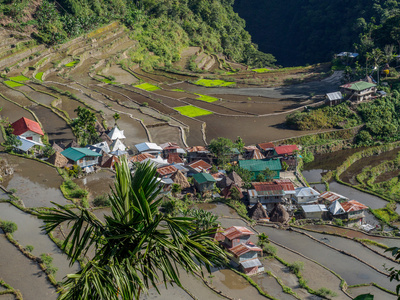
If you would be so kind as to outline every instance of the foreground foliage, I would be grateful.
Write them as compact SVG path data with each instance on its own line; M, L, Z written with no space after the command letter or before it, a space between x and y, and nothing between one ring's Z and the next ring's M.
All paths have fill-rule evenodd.
M180 269L190 273L202 271L195 261L201 262L209 271L214 264L219 265L224 263L226 257L222 249L208 236L217 229L213 228L199 232L192 218L182 217L169 217L159 212L159 207L162 200L159 195L162 188L156 179L156 169L147 163L139 165L134 175L131 175L128 164L126 160L116 166L116 178L114 188L111 192L110 196L112 215L105 217L104 224L87 210L76 212L58 205L58 211L43 213L41 217L45 222L44 230L50 232L63 223L69 223L71 231L63 243L63 248L69 254L72 264L79 258L90 253L89 249L95 249L94 257L76 274L69 275L64 285L65 293L60 295L60 299L136 299L151 287L157 288L156 283L173 281L176 285L181 285L179 278ZM67 248L67 244L72 244L71 248Z

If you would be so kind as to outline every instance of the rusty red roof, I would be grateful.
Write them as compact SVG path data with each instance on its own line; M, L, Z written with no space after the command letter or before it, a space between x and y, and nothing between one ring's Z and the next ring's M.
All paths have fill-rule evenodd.
M135 156L129 158L130 161L133 162L142 162L144 160L148 158L153 158L154 160L155 156L149 153L144 152L144 153L139 154Z
M237 238L244 235L254 235L254 233L250 230L245 227L241 226L234 226L227 228L222 234L227 238L230 240Z
M298 150L299 150L297 146L298 145L282 145L274 148L276 152L278 155L282 155L286 154L289 155L293 154L293 151Z
M239 257L246 253L250 252L251 251L262 252L262 249L249 242L250 243L243 244L243 243L229 249L229 251L235 255L237 257Z
M14 129L13 134L17 136L18 136L28 131L31 131L40 135L44 135L44 134L39 124L39 123L24 117L23 117L11 124L11 127Z
M252 184L254 188L257 192L262 191L277 191L284 190L283 186L274 182L252 182Z
M293 184L290 179L280 179L278 180L274 180L275 183L282 186L284 191L295 191L295 188Z
M178 171L178 169L172 165L163 167L157 169L157 171L161 176L165 176L171 174L172 174Z
M187 165L190 167L195 170L199 172L206 171L210 169L211 169L212 166L204 161L203 160L199 160Z
M275 147L273 143L269 142L265 142L267 143L262 143L258 144L258 146L260 149L267 150L271 150Z
M192 146L194 147L189 147L186 149L188 153L189 152L208 152L208 150L203 146Z
M248 155L247 159L265 159L265 157L261 152L259 149L254 149L254 151L253 149L249 155Z
M180 157L178 153L171 153L169 154L167 159L168 163L172 164L174 163L179 164L184 163L181 157Z
M343 199L347 199L347 198L341 195L331 191L326 191L320 195L320 199L321 198L330 202L333 202L337 200Z
M166 142L168 143L160 144L160 147L164 150L168 150L180 148L178 144L174 142Z
M342 208L347 212L350 212L364 210L368 209L368 207L361 203L355 200L351 200L346 202L341 203Z

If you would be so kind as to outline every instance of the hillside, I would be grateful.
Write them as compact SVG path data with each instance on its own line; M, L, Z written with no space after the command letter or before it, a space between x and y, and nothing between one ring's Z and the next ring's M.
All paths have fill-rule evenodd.
M16 30L24 34L30 34L39 43L51 45L63 43L84 33L111 22L117 20L126 25L135 39L141 42L140 56L137 60L142 61L146 58L149 51L155 54L158 59L153 58L151 64L169 64L180 59L180 49L189 46L197 46L213 53L222 53L232 60L254 66L264 67L275 62L274 56L257 51L257 46L252 43L249 33L244 29L245 23L233 10L232 6L233 2L224 0L166 1L157 1L145 0L141 1L115 0L84 1L68 0L53 1L45 0L25 1L2 1L0 5L0 23L6 28Z
M272 0L268 1L258 0L235 0L234 10L246 21L246 28L252 36L254 41L259 45L261 51L272 53L277 59L279 63L285 66L302 65L332 60L332 54L344 51L355 51L353 43L358 43L360 33L367 29L367 25L373 17L373 24L379 24L394 14L398 13L399 1L367 0L355 0L350 2L343 0L332 1L326 0L317 1L307 0L292 0L284 1Z

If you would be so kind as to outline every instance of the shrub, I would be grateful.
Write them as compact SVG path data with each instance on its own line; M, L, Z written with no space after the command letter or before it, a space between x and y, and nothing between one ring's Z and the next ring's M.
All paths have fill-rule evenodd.
M1 221L0 226L6 234L7 233L11 233L11 234L15 232L18 228L17 224L11 221Z
M82 198L87 196L88 195L88 191L85 190L80 188L78 188L70 192L70 197L75 198Z
M27 245L25 248L26 251L31 252L34 250L34 246L32 245Z
M97 207L107 207L111 205L111 202L107 194L103 194L95 197L93 201L93 205Z
M317 296L318 295L324 297L328 296L332 297L336 297L337 295L336 293L329 289L324 287L321 288L316 291Z
M344 226L343 221L342 219L334 219L334 224L338 226Z
M53 263L53 258L48 254L42 253L41 256L40 256L43 263L46 267L46 273L54 275L58 270L58 268L54 266L53 267L52 261Z
M304 279L305 278L300 278L299 281L299 286L302 288L307 288L308 280Z
M69 179L68 179L64 181L64 184L68 189L73 190L79 187L78 186L76 183Z
M289 269L295 274L297 274L304 269L304 263L300 261L297 261L293 262L293 263L289 265Z
M267 256L272 256L276 255L277 251L276 247L275 247L272 245L268 244L264 244L263 250L265 254L269 255Z

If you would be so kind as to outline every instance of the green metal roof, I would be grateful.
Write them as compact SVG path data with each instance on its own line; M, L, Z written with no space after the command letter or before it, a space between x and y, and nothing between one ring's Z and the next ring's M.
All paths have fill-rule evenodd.
M273 171L278 171L282 170L282 167L279 159L274 159L266 160L262 159L264 160L240 160L239 162L239 166L252 172L259 172L263 171L267 168Z
M361 91L369 88L374 87L377 85L375 84L363 81L359 81L351 83L350 83L340 86L346 89L354 90L357 91Z
M60 153L69 159L74 160L72 161L77 161L85 157L86 156L100 156L102 155L98 153L86 148L79 148L71 147Z
M198 173L193 175L194 181L195 179L197 183L200 184L207 182L216 182L216 181L213 177L213 176L207 173Z

